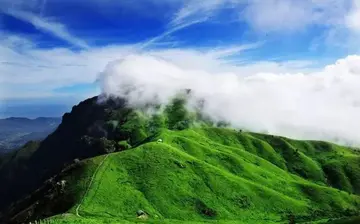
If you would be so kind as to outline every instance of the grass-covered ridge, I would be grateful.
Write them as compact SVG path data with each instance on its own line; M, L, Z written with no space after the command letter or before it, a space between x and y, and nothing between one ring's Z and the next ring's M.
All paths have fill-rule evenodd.
M356 183L357 179L353 179L344 172L338 171L338 175L350 182L339 186L343 191L329 187L329 177L324 169L328 164L323 162L333 157L334 152L344 155L344 162L348 157L358 161L360 157L348 149L326 143L333 149L322 152L318 145L325 143L296 141L278 137L247 133L221 128L193 128L180 131L163 130L154 140L127 151L97 158L99 162L104 160L83 200L78 213L82 218L105 220L135 220L137 209L148 212L150 221L168 220L191 221L197 222L213 220L220 220L231 223L266 223L287 222L293 218L299 221L307 221L356 214L360 207L360 196L351 193L352 189L358 189L350 183ZM347 163L340 166L351 165L359 167L359 163ZM281 141L286 146L275 146L277 141ZM85 185L79 192L85 192ZM160 138L164 142L156 142ZM304 148L299 146L306 143ZM295 155L290 157L289 152Z
M49 200L36 198L33 211L35 218L63 213L46 220L51 223L131 223L141 221L136 214L139 209L147 213L146 221L152 223L203 223L282 223L310 221L356 215L360 209L360 154L352 149L325 142L292 140L284 137L245 132L224 127L225 122L213 123L198 113L186 110L184 99L180 98L174 101L166 107L149 113L149 108L135 110L121 106L107 106L99 110L99 115L94 115L91 110L75 108L73 112L65 117L65 121L46 144L63 149L67 147L73 150L65 159L88 158L67 168L55 177L56 181L66 180L66 185ZM50 149L41 146L35 153L51 153ZM68 134L75 128L70 125L76 122L77 131L72 134ZM59 132L71 140L64 143ZM57 208L62 204L61 209L49 209L45 214L42 208ZM16 214L27 214L28 210L20 210ZM105 154L93 158L93 154Z

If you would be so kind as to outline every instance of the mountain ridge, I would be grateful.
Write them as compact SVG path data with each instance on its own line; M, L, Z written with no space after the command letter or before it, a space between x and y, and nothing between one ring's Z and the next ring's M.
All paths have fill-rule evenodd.
M109 99L101 102L97 96L82 102L62 117L63 121L54 133L41 143L28 144L22 149L0 161L0 181L6 185L0 192L0 196L5 199L0 203L0 220L13 223L43 219L59 214L69 213L69 217L56 216L48 220L53 223L107 223L136 222L136 210L146 210L148 222L172 220L183 222L231 221L259 223L286 222L291 219L303 221L357 215L360 208L360 153L349 148L330 143L315 141L300 141L277 136L246 132L232 129L206 119L199 113L186 110L186 99L182 98L175 99L158 113L147 114L146 109L128 108L124 99ZM66 181L66 186L61 187L62 181ZM104 162L96 173L98 165ZM110 200L116 195L117 201ZM130 201L136 204L131 207Z

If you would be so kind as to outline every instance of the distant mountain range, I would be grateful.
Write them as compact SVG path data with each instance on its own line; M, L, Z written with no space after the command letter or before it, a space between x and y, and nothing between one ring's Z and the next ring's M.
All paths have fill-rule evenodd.
M33 119L14 117L4 119L0 119L0 152L7 152L20 147L24 145L26 142L34 140L42 140L48 136L52 132L56 129L61 122L61 118L51 118L41 117Z

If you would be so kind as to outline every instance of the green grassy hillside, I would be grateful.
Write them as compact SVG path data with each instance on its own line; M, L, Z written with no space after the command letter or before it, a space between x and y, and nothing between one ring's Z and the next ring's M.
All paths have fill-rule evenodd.
M239 132L230 129L216 128L193 128L180 131L163 130L156 137L132 149L95 158L85 162L86 167L93 172L84 172L80 178L75 180L68 176L68 189L78 196L78 203L68 212L74 214L52 218L50 223L115 223L136 222L136 211L143 210L148 214L148 222L158 223L160 220L166 223L212 222L219 220L225 223L287 223L293 219L298 222L334 218L349 215L356 215L360 208L360 198L357 194L358 179L346 171L347 166L354 167L353 173L356 174L360 166L358 154L349 149L331 144L319 142L297 141L273 136ZM328 166L338 171L329 175ZM339 190L329 186L335 182ZM338 166L330 166L335 160ZM164 142L156 142L160 138ZM335 155L341 159L335 159Z
M213 122L198 111L187 111L186 106L186 97L178 97L167 106L151 105L136 109L127 107L125 100L111 99L100 103L97 97L87 100L74 107L71 113L65 115L59 128L40 144L29 144L17 152L0 157L0 199L0 223L25 223L36 220L54 224L67 223L130 223L138 222L159 223L276 223L321 222L325 220L359 215L360 207L360 153L352 149L325 142L313 141L299 141L277 136L245 132L227 127L227 122ZM145 214L139 216L138 211Z

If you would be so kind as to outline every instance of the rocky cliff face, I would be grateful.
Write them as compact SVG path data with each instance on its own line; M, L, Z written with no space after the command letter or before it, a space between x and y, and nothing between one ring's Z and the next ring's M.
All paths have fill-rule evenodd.
M72 163L76 159L83 159L99 155L116 150L114 142L107 139L106 122L111 111L125 109L125 101L120 99L112 100L110 99L100 102L98 97L93 97L82 102L78 105L73 107L72 111L63 115L62 122L56 130L38 145L28 145L15 152L3 155L0 164L0 181L1 185L0 194L0 211L6 209L11 203L20 199L40 186L45 181Z

